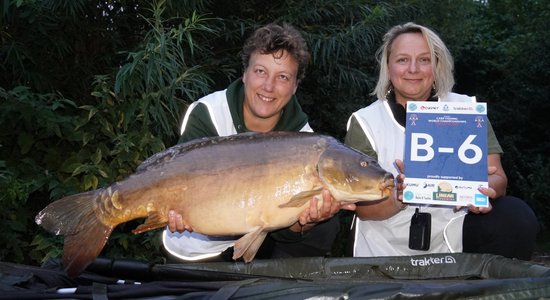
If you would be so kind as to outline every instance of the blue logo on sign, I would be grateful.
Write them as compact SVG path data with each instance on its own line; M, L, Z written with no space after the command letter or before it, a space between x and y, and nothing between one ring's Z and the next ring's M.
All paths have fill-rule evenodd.
M487 202L488 200L487 196L486 196L482 194L475 194L475 198L474 203L476 206L487 206Z
M413 103L410 103L409 106L409 110L411 111L415 111L417 109L417 105Z
M414 193L411 191L406 191L403 196L404 196L404 199L408 201L412 200L414 196Z
M485 107L482 105L477 105L476 107L476 111L479 113L481 113L485 111Z

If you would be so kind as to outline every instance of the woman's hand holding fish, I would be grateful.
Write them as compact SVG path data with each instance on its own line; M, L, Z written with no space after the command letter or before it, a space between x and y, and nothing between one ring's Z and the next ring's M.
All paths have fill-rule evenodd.
M381 201L370 201L358 202L356 205L355 214L362 220L383 220L388 219L407 207L407 204L403 203L403 191L406 186L405 182L404 168L404 164L402 160L395 160L395 166L399 169L399 173L395 178L394 185L389 197Z
M337 201L333 198L328 190L323 190L322 195L323 199L321 205L318 205L319 198L313 197L310 201L309 207L304 210L299 217L299 221L290 227L291 231L299 232L308 230L315 226L317 222L318 223L326 220L333 217L340 209L351 210L355 210L355 204L342 204Z
M177 213L173 210L170 210L168 216L168 228L170 232L176 232L183 233L181 232L187 231L191 232L193 231L192 227L184 222L182 215Z
M404 163L402 160L396 159L395 161L395 165L396 165L399 171L399 173L396 177L394 191L395 189L395 200L396 200L402 203L403 199L403 191L406 186L405 182L404 184L405 179L404 170Z
M392 200L394 203L398 208L400 210L404 209L407 205L408 204L403 203L403 191L407 185L403 182L405 181L404 168L404 162L401 160L397 159L396 161L395 159L395 164L399 171L399 173L395 178L395 185L392 192L392 195L389 200Z

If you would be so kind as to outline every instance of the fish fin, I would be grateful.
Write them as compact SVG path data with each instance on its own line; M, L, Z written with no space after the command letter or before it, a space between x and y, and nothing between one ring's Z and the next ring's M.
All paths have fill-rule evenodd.
M90 263L92 263L102 250L105 245L108 238L115 227L94 223L96 224L89 224L88 228L82 230L76 234L72 235L66 235L64 240L63 255L63 266L65 271L69 277L75 277L82 273Z
M163 227L167 225L168 221L166 216L158 213L159 212L151 212L147 218L146 219L144 223L138 226L133 230L131 231L135 234L138 234L155 229Z
M161 152L156 153L148 158L138 166L135 173L143 173L150 170L161 168L164 164L177 159L182 156L187 152L196 148L203 147L208 144L209 141L227 137L205 137L203 138L199 138L185 143L177 144Z
M263 230L263 227L259 227L259 228L252 232L248 233L239 239L235 242L234 247L233 259L236 260L242 256L245 262L249 262L253 259L264 240L267 234L267 232Z
M99 254L104 246L114 227L103 224L96 214L94 209L94 205L101 194L102 189L82 193L68 196L53 202L37 214L35 222L47 230L58 235L64 235L63 262L64 268L67 274L72 277L78 276Z
M309 201L315 196L320 194L322 192L322 188L301 192L295 195L286 203L279 205L280 208L289 207L299 207L303 205Z

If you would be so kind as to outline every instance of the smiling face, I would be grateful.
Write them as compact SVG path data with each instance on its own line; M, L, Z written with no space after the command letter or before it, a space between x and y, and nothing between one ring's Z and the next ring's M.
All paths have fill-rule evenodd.
M393 86L397 102L405 106L407 100L411 100L420 101L427 100L430 95L434 80L433 75L432 60L430 50L428 45L421 33L405 33L398 36L392 43L388 59L388 65L390 80Z
M296 60L284 50L271 54L261 54L255 51L250 57L249 63L244 73L242 78L245 88L245 95L243 113L245 124L248 130L260 132L267 132L274 128L280 118L282 110L290 100L292 96L296 91L298 84L297 78L298 64Z

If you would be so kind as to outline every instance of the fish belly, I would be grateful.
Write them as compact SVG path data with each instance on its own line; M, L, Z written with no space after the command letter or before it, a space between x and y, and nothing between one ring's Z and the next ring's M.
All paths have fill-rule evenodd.
M270 230L287 227L297 221L299 215L309 203L296 207L289 207L279 208L281 204L287 203L293 196L301 192L311 190L317 187L311 176L304 171L304 165L297 168L271 168L267 165L260 168L244 168L221 175L196 178L182 201L183 206L177 209L183 213L184 219L191 224L195 231L209 235L238 235L247 233L260 227Z

